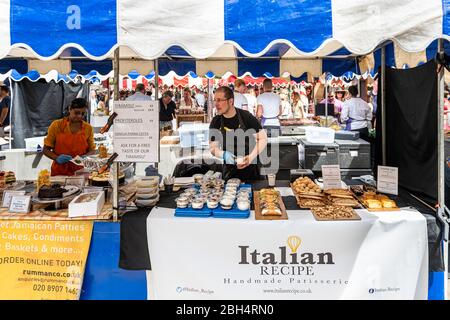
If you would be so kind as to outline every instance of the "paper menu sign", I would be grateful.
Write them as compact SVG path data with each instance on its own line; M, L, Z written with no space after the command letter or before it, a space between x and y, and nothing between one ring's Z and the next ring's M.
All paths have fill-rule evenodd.
M11 200L10 206L9 208L9 212L16 213L29 213L30 209L31 201L31 196L24 196L14 195Z
M26 194L26 192L24 191L14 191L10 190L12 191L5 191L3 194L2 208L9 208L10 206L11 200L13 196L22 196Z
M340 169L339 165L322 165L323 188L325 190L338 188L338 189L342 188L341 180L341 176Z
M398 167L378 166L377 190L382 193L392 194L394 195L398 195Z
M113 151L118 154L117 162L147 162L154 163L159 161L159 101L114 101L114 110L119 115L114 119L113 134Z

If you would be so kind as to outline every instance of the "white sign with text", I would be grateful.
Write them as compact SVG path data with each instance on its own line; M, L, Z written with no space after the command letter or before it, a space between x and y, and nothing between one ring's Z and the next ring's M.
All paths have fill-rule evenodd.
M11 200L10 206L9 208L9 212L14 213L28 213L30 212L31 202L31 196L14 195Z
M398 167L378 166L378 167L377 190L382 193L392 194L394 195L398 195Z
M113 148L119 155L116 161L121 162L159 162L159 110L158 101L114 101L114 110L119 115L115 118L113 127L114 137L114 144Z
M325 190L329 189L342 188L341 178L340 167L339 165L322 165L323 188Z
M9 191L4 191L3 196L2 207L5 208L9 208L11 201L12 197L15 196L25 195L26 193L26 191L15 191L11 190Z

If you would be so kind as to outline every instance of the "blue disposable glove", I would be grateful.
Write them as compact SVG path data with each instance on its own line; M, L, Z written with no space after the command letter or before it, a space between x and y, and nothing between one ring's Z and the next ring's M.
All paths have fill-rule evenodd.
M63 164L68 162L73 159L72 158L70 155L66 155L62 154L63 155L59 155L56 159L56 162L59 164Z
M223 154L222 158L223 158L225 164L234 165L236 164L236 158L232 153L228 151L224 151Z

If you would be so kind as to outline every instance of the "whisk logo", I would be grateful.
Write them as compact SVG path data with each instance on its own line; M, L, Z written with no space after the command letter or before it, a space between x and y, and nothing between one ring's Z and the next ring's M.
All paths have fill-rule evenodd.
M299 247L301 244L301 238L297 236L291 236L289 237L288 238L287 243L290 248L292 253L297 253L297 251Z

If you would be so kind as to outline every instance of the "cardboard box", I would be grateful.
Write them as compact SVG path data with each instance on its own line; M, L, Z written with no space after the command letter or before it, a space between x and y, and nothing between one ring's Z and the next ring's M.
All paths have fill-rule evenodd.
M73 199L69 204L68 216L72 218L72 217L95 216L100 214L104 205L105 201L105 193L103 191L99 192L83 193ZM91 198L90 201L80 202L82 200L87 198Z

